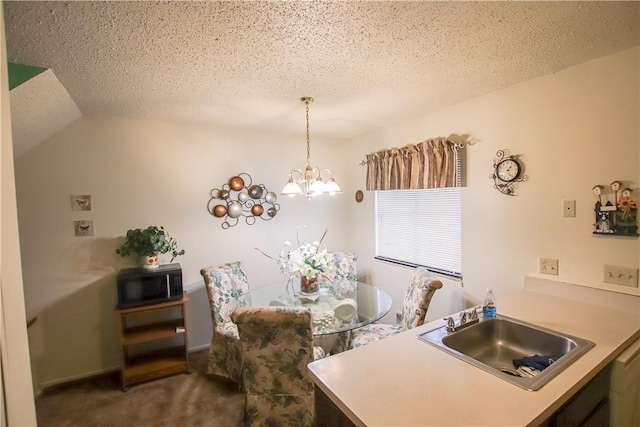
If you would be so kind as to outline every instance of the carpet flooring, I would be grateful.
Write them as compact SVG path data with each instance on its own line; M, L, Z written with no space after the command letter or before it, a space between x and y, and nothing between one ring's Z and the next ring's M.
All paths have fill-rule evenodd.
M39 427L74 427L85 426L98 427L125 426L129 427L188 426L238 427L242 425L244 406L244 396L235 385L220 378L210 376L206 374L208 349L191 353L190 357L192 374L180 374L132 386L125 392L121 391L119 373L108 374L54 387L43 392L36 399L36 412Z

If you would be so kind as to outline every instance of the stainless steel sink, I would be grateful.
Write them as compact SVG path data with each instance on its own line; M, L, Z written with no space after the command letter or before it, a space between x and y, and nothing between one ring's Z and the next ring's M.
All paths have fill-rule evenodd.
M420 334L418 338L443 350L450 354L522 388L532 391L537 390L595 345L593 342L504 316L499 315L495 318L480 318L479 322L454 332L448 332L445 326ZM532 378L525 378L505 372L515 369L513 360L536 355L550 355L561 356L556 361Z

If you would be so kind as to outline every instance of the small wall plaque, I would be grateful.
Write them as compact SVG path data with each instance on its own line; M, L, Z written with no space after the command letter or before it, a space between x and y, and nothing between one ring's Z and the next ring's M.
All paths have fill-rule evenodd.
M72 195L72 211L92 211L92 206L91 195Z
M78 221L74 221L75 236L78 237L90 236L94 236L95 232L94 227L94 220L80 220Z

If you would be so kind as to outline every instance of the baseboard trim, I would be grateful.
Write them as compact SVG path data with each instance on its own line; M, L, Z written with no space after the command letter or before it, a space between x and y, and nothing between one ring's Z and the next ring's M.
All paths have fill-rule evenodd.
M193 352L204 350L210 348L210 344L204 344L199 346L193 347L192 346L189 350L190 353Z
M120 371L121 367L119 366L115 366L84 373L61 378L49 381L39 383L40 393L44 391L49 388L85 379L92 377L104 375Z
M192 293L200 289L204 289L204 281L202 280L197 282L196 282L186 285L184 285L183 289L188 293Z
M35 394L38 396L49 388L58 386L93 377L115 373L121 371L121 366L115 366L89 372L66 377L39 383L39 391ZM189 353L192 353L210 348L210 344L207 344L189 348Z

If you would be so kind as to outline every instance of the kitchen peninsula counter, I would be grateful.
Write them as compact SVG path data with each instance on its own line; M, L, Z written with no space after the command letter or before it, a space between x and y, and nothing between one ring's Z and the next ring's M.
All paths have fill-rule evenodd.
M547 328L593 341L596 345L537 391L526 391L418 339L417 335L444 325L441 319L374 343L310 363L309 370L317 390L321 391L355 426L539 426L620 354L627 346L640 337L640 297L535 278L526 278L525 290L498 299L498 313Z

